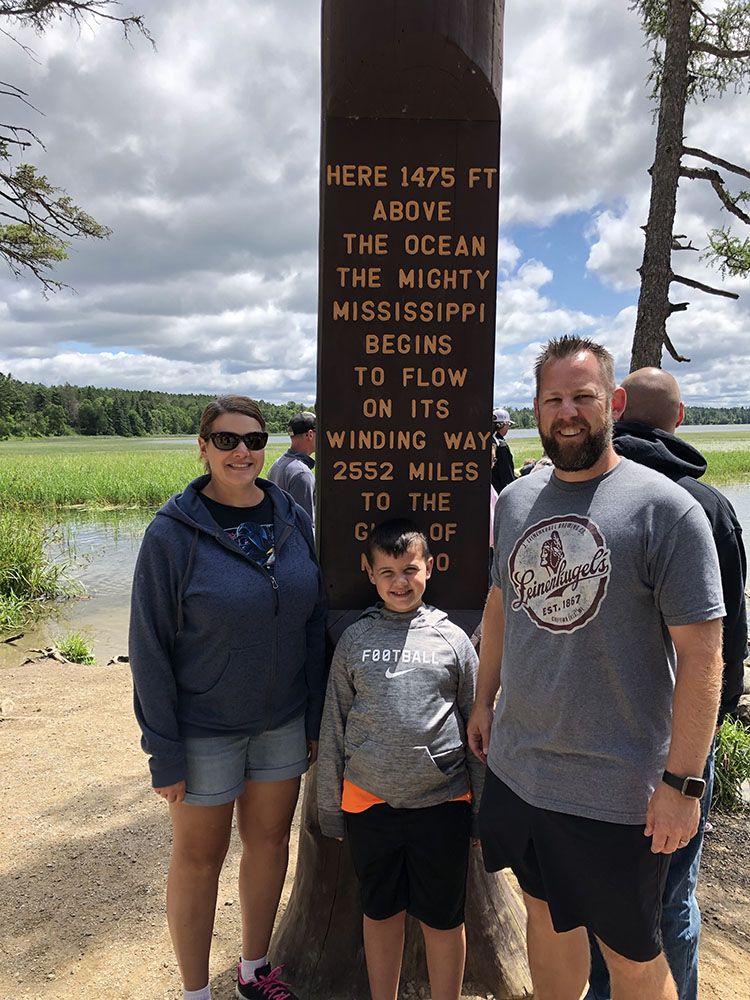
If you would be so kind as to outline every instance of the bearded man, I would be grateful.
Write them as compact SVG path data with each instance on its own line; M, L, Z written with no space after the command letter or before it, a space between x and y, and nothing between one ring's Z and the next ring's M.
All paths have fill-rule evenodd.
M586 927L595 934L610 970L614 1000L677 1000L674 982L661 948L659 929L662 890L671 853L694 837L698 826L703 770L714 730L721 682L721 622L724 612L716 551L704 513L687 492L651 470L619 457L612 446L612 424L625 410L626 392L615 386L613 358L603 347L586 338L566 337L551 341L537 358L535 412L542 442L554 467L516 481L500 494L495 522L493 581L484 614L476 703L468 727L469 746L489 766L479 819L487 870L511 867L519 880L527 909L529 962L537 1000L578 1000L586 990L590 962Z

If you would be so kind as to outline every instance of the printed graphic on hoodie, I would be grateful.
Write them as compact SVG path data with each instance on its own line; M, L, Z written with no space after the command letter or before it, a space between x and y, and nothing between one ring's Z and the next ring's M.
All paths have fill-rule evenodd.
M259 566L270 571L275 563L275 549L274 528L273 524L263 524L251 522L244 522L232 529L227 529L227 535L239 545L243 552Z
M511 604L512 611L523 610L537 627L552 632L571 633L584 626L596 617L606 596L611 572L610 552L601 529L592 521L585 517L569 514L540 521L528 528L517 542L508 560L509 577L516 597Z
M439 661L434 650L374 647L361 649L361 663L383 663L387 664L384 674L387 678L392 679L411 672L422 666L439 665Z

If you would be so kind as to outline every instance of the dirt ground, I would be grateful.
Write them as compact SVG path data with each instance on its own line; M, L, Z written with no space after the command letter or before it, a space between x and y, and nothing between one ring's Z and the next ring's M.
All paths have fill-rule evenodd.
M149 790L146 764L132 713L130 678L127 666L93 667L41 663L0 671L0 929L0 1000L179 1000L181 993L164 918L164 892L169 846L169 830L165 804ZM750 997L750 834L747 815L737 818L713 817L714 829L707 839L700 896L705 915L701 997L707 1000ZM236 889L238 850L235 837L220 885L212 960L212 982L216 1000L234 997L233 975L238 951L240 915Z

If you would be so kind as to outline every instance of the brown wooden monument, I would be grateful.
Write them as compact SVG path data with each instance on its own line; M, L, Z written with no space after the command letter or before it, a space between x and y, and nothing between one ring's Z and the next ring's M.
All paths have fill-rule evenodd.
M395 516L410 516L428 534L436 564L426 597L471 632L479 620L488 584L491 424L494 354L503 0L323 0L322 112L317 474L317 536L328 588L332 640L375 598L361 562L370 525ZM322 837L318 827L314 780L306 783L296 880L290 902L274 940L274 950L303 998L366 1000L369 995L364 964L358 889L346 846ZM532 991L525 959L524 913L502 876L486 876L478 850L472 856L467 913L467 980L498 998L528 997ZM402 981L427 982L420 930L409 921Z

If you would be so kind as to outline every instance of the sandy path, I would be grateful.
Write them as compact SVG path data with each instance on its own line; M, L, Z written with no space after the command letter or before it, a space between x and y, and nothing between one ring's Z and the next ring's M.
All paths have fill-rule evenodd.
M169 840L166 806L148 788L147 770L131 708L130 676L127 667L82 667L42 663L0 671L0 700L9 716L0 721L0 928L0 1000L111 1000L177 1000L181 995L164 917L164 893ZM750 927L732 934L709 925L705 936L703 996L712 1000L750 996ZM239 906L236 890L238 843L234 837L220 885L212 963L212 981L216 1000L227 1000L234 995L233 976L239 941Z

